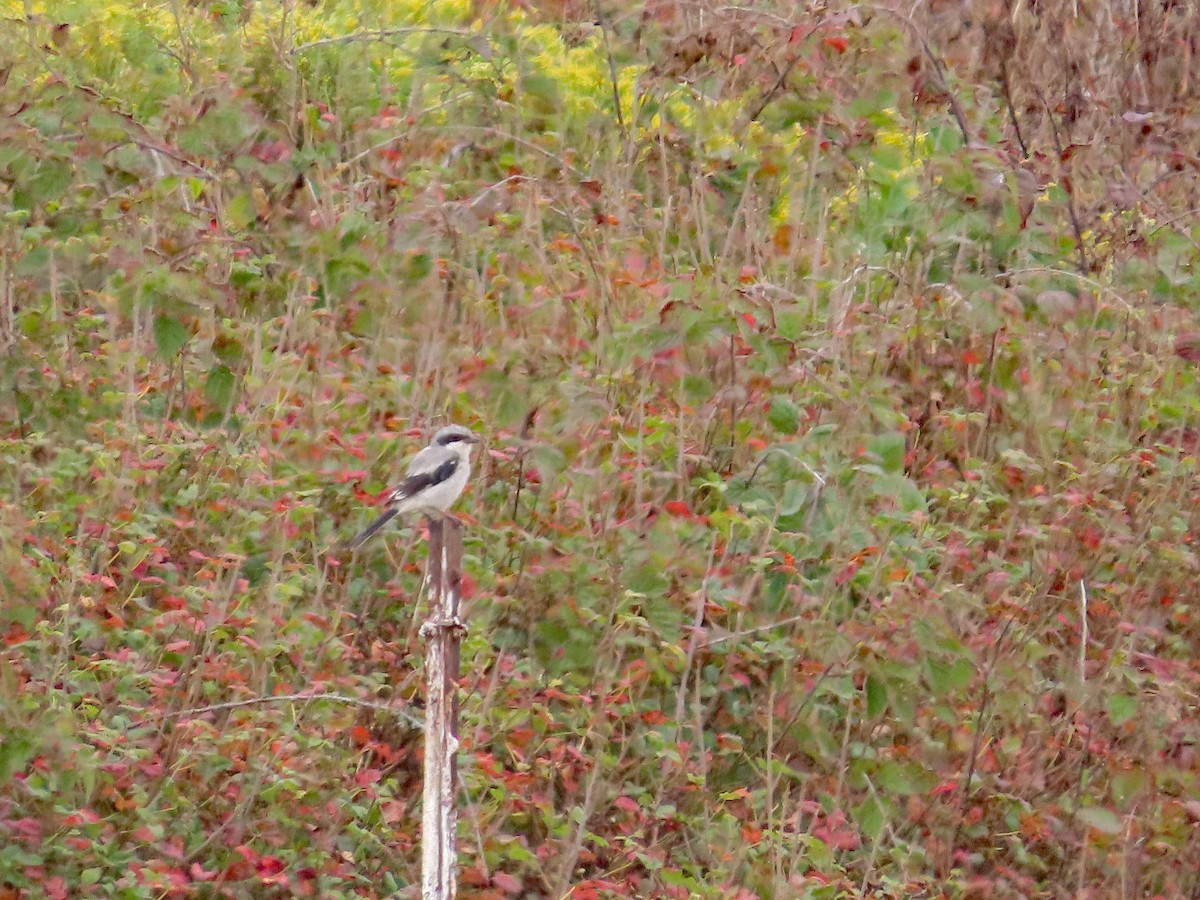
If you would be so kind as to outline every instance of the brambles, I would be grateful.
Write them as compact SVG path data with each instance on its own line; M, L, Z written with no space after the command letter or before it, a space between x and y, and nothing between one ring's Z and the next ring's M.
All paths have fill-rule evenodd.
M1196 272L1193 14L1180 4L1147 4L1139 31L1116 3L967 4L931 4L917 21L900 9L652 6L633 12L457 3L74 3L0 7L16 26L0 29L0 481L0 630L6 643L0 677L0 886L32 896L242 894L273 890L320 897L389 895L416 880L417 694L420 544L399 538L349 565L332 552L433 420L467 421L488 435L480 476L467 496L463 727L463 894L535 897L916 895L1108 890L1119 867L1129 896L1194 894L1195 656Z

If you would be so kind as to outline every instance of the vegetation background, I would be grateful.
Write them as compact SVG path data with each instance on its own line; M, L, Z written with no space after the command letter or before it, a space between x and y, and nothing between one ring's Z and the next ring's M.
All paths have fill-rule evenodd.
M0 897L413 897L419 863L421 545L417 525L352 557L338 549L431 426L452 418L487 435L479 473L466 499L469 633L463 655L462 895L476 898L1183 897L1200 893L1197 558L1200 175L1200 11L1176 0L928 0L924 3L513 0L0 0Z

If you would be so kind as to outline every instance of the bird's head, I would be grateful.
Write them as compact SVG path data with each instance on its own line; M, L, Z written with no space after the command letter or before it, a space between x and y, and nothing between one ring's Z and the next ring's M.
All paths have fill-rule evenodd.
M480 442L480 438L467 428L460 425L449 425L440 429L434 436L432 442L433 446L448 447L456 450L464 455L469 455L473 445Z

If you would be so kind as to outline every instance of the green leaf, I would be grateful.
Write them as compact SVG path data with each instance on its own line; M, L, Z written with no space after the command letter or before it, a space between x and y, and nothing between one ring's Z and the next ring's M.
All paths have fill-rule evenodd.
M154 335L159 355L166 359L170 359L179 354L187 343L190 337L188 330L179 321L164 315L159 315L154 322Z
M1116 804L1126 805L1146 789L1148 782L1148 776L1144 770L1135 768L1119 770L1112 773L1110 781L1111 796Z
M39 618L39 612L37 606L31 603L22 603L18 602L9 604L0 610L0 621L14 622L29 630L33 630ZM6 589L12 589L13 587L7 578L0 578L0 585ZM3 750L0 748L0 760L3 756ZM0 761L0 773L3 769L3 763Z
M800 412L797 406L789 399L785 397L775 397L772 401L768 414L768 421L773 428L782 433L790 435L796 434L800 424Z
M898 473L876 475L874 489L878 494L892 498L900 511L906 515L915 512L926 512L928 508L926 497L921 489L913 481Z
M652 595L664 592L668 583L667 578L661 566L651 564L642 566L627 572L625 579L625 587L629 590L642 595Z
M432 272L434 260L431 254L424 252L414 252L408 259L408 263L404 270L403 275L409 283L422 282Z
M255 221L257 215L253 198L250 193L244 192L234 197L224 208L223 223L228 230L244 230Z
M207 401L213 406L223 411L227 410L233 401L236 382L235 376L229 368L221 363L209 370L204 388Z
M28 395L18 390L14 390L14 404L21 419L26 421L33 415L34 409L34 403Z
M28 762L35 754L37 748L33 740L25 735L13 734L0 741L0 782L7 782L13 774L22 770Z
M520 88L530 99L534 101L533 106L543 111L549 111L557 108L561 101L561 92L558 80L552 77L538 73L529 73L520 78Z
M712 382L702 374L688 373L683 376L683 387L689 403L696 403L705 402L712 396L714 389Z
M50 255L49 248L43 245L31 247L17 260L12 270L15 274L26 277L44 273L48 268Z
M790 341L797 341L802 337L809 322L807 316L797 311L779 311L776 318L777 332L780 336Z
M896 104L896 95L892 92L881 90L869 95L861 95L850 101L846 107L848 116L854 118L882 117L878 120L884 127L895 128L891 123L890 108Z
M873 840L879 836L885 823L885 811L882 805L874 796L867 798L854 812L856 822L863 834Z
M867 677L865 687L867 703L867 713L869 718L875 718L881 715L887 709L888 697L885 684L878 678L872 675Z
M879 461L881 466L885 471L898 472L903 468L906 447L905 436L900 433L891 433L874 437L868 444L868 449Z
M785 484L780 503L779 513L781 518L796 515L806 504L811 493L807 485L798 481L790 481Z
M539 474L544 481L564 470L567 464L566 459L562 451L557 448L547 444L539 444L532 449L529 454L529 460L537 469Z
M889 760L884 760L875 774L875 783L887 793L905 796L915 794L918 790L902 764Z
M27 182L19 183L14 198L14 205L20 208L27 208L56 199L62 195L74 180L74 167L69 163L51 160L47 160L40 163L34 175Z
M520 425L529 413L530 403L529 391L525 389L515 389L505 388L500 391L497 401L495 424L503 425L511 427Z
M676 869L664 868L659 875L663 883L675 887L683 888L691 892L699 890L701 886L695 879Z
M1105 807L1082 807L1077 814L1077 818L1093 829L1102 833L1110 835L1116 835L1122 833L1123 825L1117 814Z
M1120 725L1130 720L1137 713L1137 698L1124 694L1115 694L1108 697L1107 705L1108 717L1113 725Z
M218 335L212 345L212 352L217 359L227 364L239 363L243 356L244 349L240 341L234 338L223 335Z
M83 870L80 875L80 883L83 885L92 885L98 883L102 874L101 868L91 867Z
M926 661L926 670L930 687L936 697L940 698L955 690L964 688L971 683L974 673L974 666L969 660L959 659L951 663L931 659Z

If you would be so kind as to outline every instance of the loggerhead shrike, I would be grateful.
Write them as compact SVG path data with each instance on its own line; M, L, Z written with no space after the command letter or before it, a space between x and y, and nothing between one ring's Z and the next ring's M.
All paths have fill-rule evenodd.
M470 459L472 448L480 439L467 428L457 425L450 425L438 430L429 445L417 453L408 466L404 479L385 496L387 508L380 516L350 542L351 549L357 549L397 515L413 511L444 514L463 491L470 475Z

